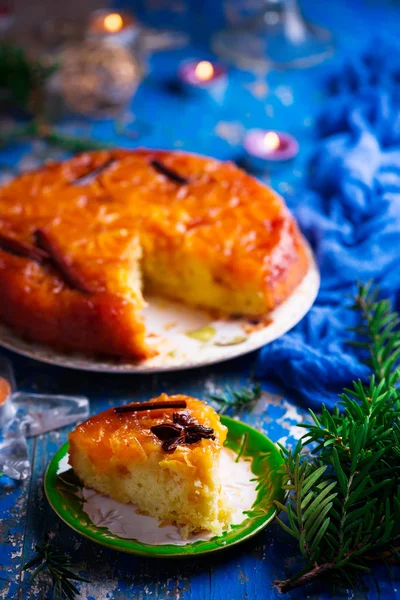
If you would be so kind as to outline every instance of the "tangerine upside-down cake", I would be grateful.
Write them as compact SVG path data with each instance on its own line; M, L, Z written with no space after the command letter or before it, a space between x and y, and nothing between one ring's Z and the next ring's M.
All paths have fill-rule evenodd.
M28 339L63 349L146 359L155 352L146 341L146 332L141 312L145 304L142 291L149 291L224 315L263 316L283 302L300 282L308 269L308 251L295 221L279 195L230 163L222 163L214 159L176 152L145 150L112 150L81 154L65 162L47 165L36 171L24 174L0 189L0 320Z
M229 506L222 484L221 463L221 451L228 431L212 407L197 399L183 395L168 396L163 394L149 402L134 403L104 411L81 424L69 435L69 462L75 473L84 485L123 503L132 503L147 514L162 521L178 525L184 537L195 531L207 530L219 534L228 528L232 515L233 506Z

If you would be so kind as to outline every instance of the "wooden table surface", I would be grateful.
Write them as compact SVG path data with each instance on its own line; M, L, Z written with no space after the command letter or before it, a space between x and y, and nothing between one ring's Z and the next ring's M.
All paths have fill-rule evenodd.
M44 496L43 478L46 467L57 449L66 441L69 428L37 437L29 441L33 471L31 479L17 484L0 477L1 512L0 541L0 599L48 599L49 582L45 579L30 585L28 573L21 573L21 566L33 557L35 544L50 538L59 550L73 554L74 559L82 563L90 582L80 585L82 599L89 600L157 599L230 600L267 598L279 598L279 593L271 587L274 580L282 578L296 568L297 551L289 536L274 522L266 530L247 542L212 555L197 558L160 560L126 555L99 546L75 533L54 514ZM187 393L205 399L210 392L221 391L228 385L237 388L252 380L255 354L213 367L167 375L133 376L100 375L43 366L27 359L13 357L19 385L23 389L42 391L85 394L89 396L93 414L126 400L142 400L166 391L173 393ZM291 444L301 431L296 425L307 412L286 399L283 392L269 385L251 413L246 412L237 415L243 420L263 431L274 440ZM365 578L354 596L345 589L333 591L321 584L286 595L289 600L335 598L377 599L372 578ZM381 587L381 599L394 600L399 597L396 580L392 581L384 566L375 571Z
M30 480L17 484L0 476L0 599L21 599L43 600L49 597L49 582L43 579L33 585L20 567L34 555L34 544L50 538L59 550L71 553L75 560L82 562L91 583L79 585L83 600L163 599L226 600L278 598L279 594L273 587L273 580L284 578L296 570L297 551L289 536L274 523L248 542L205 557L172 560L148 559L115 552L90 542L76 534L54 514L44 496L43 479L46 467L56 451L67 439L67 428L29 440L33 474ZM314 146L313 122L323 99L321 78L327 65L305 72L259 74L231 71L225 104L221 105L201 104L201 100L180 97L170 85L180 61L189 56L207 56L203 49L193 47L153 57L149 79L144 82L133 102L132 109L137 122L146 126L137 143L145 146L178 148L235 160L241 157L240 139L244 129L272 123L276 129L286 129L298 137L302 149L294 166L265 176L289 201L303 175L307 159ZM212 367L176 373L147 376L122 376L88 373L48 366L4 352L13 361L20 390L85 394L90 398L92 414L127 400L145 400L162 392L190 394L202 398L227 386L238 388L254 376L256 353ZM393 1L336 0L332 10L326 10L327 3L306 0L304 4L315 20L332 29L338 42L337 56L346 51L356 52L375 30L378 20L382 27L394 29L400 18L400 4ZM243 412L238 417L266 433L273 441L291 444L301 431L295 425L306 417L307 410L270 382L262 382L264 393L251 413ZM381 587L379 597L372 577L363 578L354 592L343 589L332 590L322 582L307 589L303 588L286 596L289 600L334 598L395 600L400 597L400 569L390 572L382 565L373 571ZM7 176L16 169L33 168L45 158L61 156L58 151L50 151L39 143L8 148L0 153L0 175ZM119 145L134 146L131 139L118 137L111 123L81 122L73 121L64 126L72 133L80 132L114 141Z

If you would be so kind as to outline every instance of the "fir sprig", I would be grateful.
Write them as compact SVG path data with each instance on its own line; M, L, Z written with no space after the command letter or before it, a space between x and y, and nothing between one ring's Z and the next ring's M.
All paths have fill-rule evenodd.
M36 544L35 548L37 553L35 557L24 565L23 570L35 568L29 581L33 582L42 571L47 571L52 580L53 586L53 598L56 600L62 599L73 600L79 593L79 589L71 582L75 581L88 582L90 581L86 578L74 573L71 569L83 568L79 564L71 561L69 556L58 552L52 548L48 542L43 545Z
M330 412L324 405L318 417L311 412L312 423L299 425L307 430L293 451L280 447L285 463L285 486L289 495L288 504L279 506L287 515L287 524L278 519L282 527L298 541L304 567L289 580L274 582L282 593L309 582L323 575L339 575L352 584L357 573L370 570L369 559L378 557L398 559L398 547L400 543L400 401L396 385L399 380L400 336L398 315L392 311L389 300L378 300L376 290L369 285L359 285L353 308L361 314L362 324L354 330L358 337L356 343L365 353L365 361L374 371L367 386L358 380L351 389L345 389L335 409ZM311 454L304 451L305 446L311 446Z
M394 394L399 394L395 387L400 378L400 367L398 363L400 356L400 319L398 314L392 311L390 301L386 299L378 301L379 291L378 287L372 287L372 281L364 285L359 284L354 303L351 308L361 313L363 323L357 327L350 329L358 335L358 340L349 341L349 343L364 350L366 355L363 362L369 366L379 381L384 381L387 389L391 388Z
M43 88L46 82L53 74L57 69L56 63L46 65L34 60L29 59L23 49L8 40L0 40L0 99L31 113L36 113L43 100Z
M65 135L56 130L45 118L45 86L50 77L59 69L57 63L45 65L35 60L31 60L21 48L7 40L0 41L0 101L1 105L5 104L13 108L17 107L32 118L29 121L17 124L5 131L0 131L0 147L34 138L38 138L51 145L56 146L70 152L81 152L106 148L111 145L105 142Z
M228 387L224 394L216 395L209 394L209 398L218 404L218 410L219 414L224 414L228 411L235 413L244 408L251 409L255 402L261 397L262 391L261 387L259 383L255 383L248 386L243 387L239 390L233 390Z
M58 147L68 152L76 153L110 148L113 145L104 141L97 140L62 134L58 132L56 128L44 121L39 121L38 119L34 119L25 124L17 124L5 132L0 132L0 148L9 144L18 142L27 141L39 138L50 145Z

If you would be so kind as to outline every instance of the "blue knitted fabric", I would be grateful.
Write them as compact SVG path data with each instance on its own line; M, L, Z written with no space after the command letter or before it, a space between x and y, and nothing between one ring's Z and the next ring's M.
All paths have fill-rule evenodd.
M314 249L321 272L322 282L316 303L300 324L285 336L262 349L258 361L258 375L270 379L276 379L308 405L318 410L322 401L329 407L338 400L337 395L356 378L368 378L369 372L353 348L346 343L350 333L345 329L353 324L355 316L348 308L351 296L355 291L355 282L373 279L379 284L382 294L391 298L396 308L400 309L400 49L379 41L362 55L348 61L328 79L328 97L317 125L319 140L310 168L308 187L297 201L295 212L301 227Z

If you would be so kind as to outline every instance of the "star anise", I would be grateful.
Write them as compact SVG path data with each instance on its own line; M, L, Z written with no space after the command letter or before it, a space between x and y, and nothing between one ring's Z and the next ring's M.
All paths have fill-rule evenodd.
M192 417L191 417L189 413L185 411L181 411L183 412L174 412L173 415L173 422L180 425L185 427L186 426L195 424L198 422Z
M175 412L173 415L173 423L165 423L152 427L151 431L163 442L162 447L165 452L171 453L175 451L178 445L191 445L203 439L208 439L215 440L214 430L200 424L186 412Z

